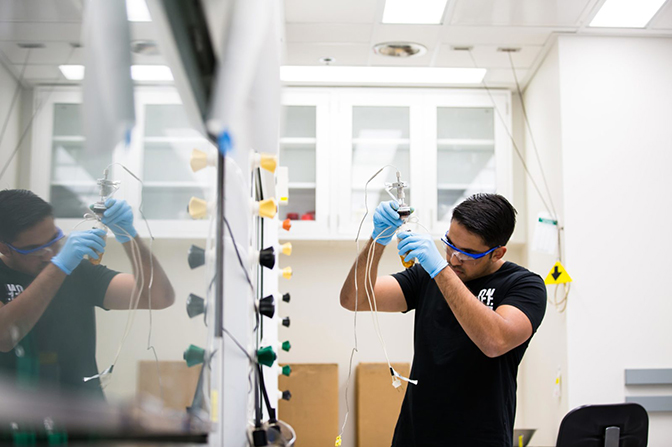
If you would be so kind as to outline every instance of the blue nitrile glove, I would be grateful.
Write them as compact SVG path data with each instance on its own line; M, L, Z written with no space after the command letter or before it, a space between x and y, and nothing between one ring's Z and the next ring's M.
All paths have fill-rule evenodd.
M138 234L133 225L133 213L131 208L125 200L120 201L110 198L105 202L105 206L109 209L105 211L101 220L114 234L116 238L120 243L124 243L130 240L129 235L133 238Z
M103 238L106 232L101 229L93 229L79 232L71 233L57 255L52 258L51 262L61 269L61 270L69 276L80 263L86 254L95 259L100 258L96 252L100 253L104 253L105 241Z
M433 278L448 265L447 261L441 254L437 248L431 236L426 234L420 234L409 232L400 232L396 235L399 240L398 246L399 254L407 262L417 258L421 265L432 278Z
M396 210L398 207L397 201L388 201L379 203L373 215L374 229L371 237L375 240L379 235L384 234L376 242L382 245L387 245L391 240L397 228L403 224Z

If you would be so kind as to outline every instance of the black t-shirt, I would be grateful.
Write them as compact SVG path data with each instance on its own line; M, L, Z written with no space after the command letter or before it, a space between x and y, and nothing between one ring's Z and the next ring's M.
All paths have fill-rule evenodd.
M19 387L34 387L38 385L50 386L64 391L81 393L96 397L103 397L100 381L96 379L84 383L83 378L99 374L95 356L96 350L96 340L95 307L103 308L104 297L109 284L114 276L119 273L100 265L95 266L84 260L66 279L32 330L9 353L0 353L0 373ZM34 277L11 269L0 259L0 300L4 305L17 298L33 281Z
M471 341L456 319L435 282L417 263L414 267L393 275L402 288L409 310L415 309L414 356L410 378L419 380L417 385L408 385L393 439L392 447L507 447L512 445L516 400L516 379L518 367L530 340L497 358L489 358ZM535 333L543 318L546 306L546 288L541 277L511 262L505 262L496 273L464 283L482 303L494 310L501 305L511 305L521 310L529 319Z

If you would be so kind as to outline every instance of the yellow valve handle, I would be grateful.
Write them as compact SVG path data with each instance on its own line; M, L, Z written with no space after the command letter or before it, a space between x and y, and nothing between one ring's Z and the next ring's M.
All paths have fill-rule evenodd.
M193 149L190 160L190 165L193 172L196 172L207 167L208 163L208 155L202 151L197 149Z
M258 203L259 208L258 213L261 217L268 218L274 218L277 212L277 207L274 199L267 199L259 202Z
M292 246L291 242L287 242L287 243L281 245L281 252L286 255L289 256L291 255L292 251Z
M335 443L335 447L340 447L342 443L342 439L340 435L339 434L336 438Z
M281 274L282 272L282 276L286 279L291 279L292 277L292 269L291 267L287 267L283 269L282 268Z
M262 153L260 156L260 167L270 172L274 173L277 167L278 159L277 155L274 155L266 153Z
M188 212L190 216L194 219L202 219L207 217L208 207L207 203L205 200L194 197L192 197L189 202L188 208Z

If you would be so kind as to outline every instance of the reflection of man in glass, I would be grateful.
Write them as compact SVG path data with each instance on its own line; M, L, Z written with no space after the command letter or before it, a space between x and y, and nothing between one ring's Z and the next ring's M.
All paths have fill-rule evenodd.
M96 343L95 306L105 309L130 309L132 296L136 296L136 271L132 274L115 272L84 258L98 259L105 247L104 230L97 229L75 232L65 238L61 230L55 226L52 206L30 191L22 190L0 190L0 370L5 380L14 378L16 386L29 386L41 383L57 387L65 391L79 392L99 397L103 396L99 379L84 381L85 377L95 376L99 373L95 357ZM102 221L111 229L131 260L134 256L131 237L138 245L145 281L137 307L141 309L161 309L170 306L174 301L174 291L165 273L155 258L150 262L150 252L137 235L130 206L126 202L109 199ZM153 263L153 281L149 303L149 271Z
M392 443L393 447L428 446L454 446L503 447L512 446L518 366L534 333L542 322L546 305L546 288L541 277L503 258L515 225L515 210L504 197L494 194L478 194L468 198L454 209L449 230L442 239L446 246L446 255L440 253L431 236L402 231L397 233L399 254L407 261L418 259L413 267L390 276L376 274L384 248L402 223L394 202L381 202L374 215L374 233L358 260L356 276L353 267L341 290L341 305L350 310L370 310L367 293L374 292L378 310L392 312L415 311L414 356L410 378L418 380L417 385L408 385ZM370 266L371 281L365 290L364 266ZM366 263L370 247L376 250Z

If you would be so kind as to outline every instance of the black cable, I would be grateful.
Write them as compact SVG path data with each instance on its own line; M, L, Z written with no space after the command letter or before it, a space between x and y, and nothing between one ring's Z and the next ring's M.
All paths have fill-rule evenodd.
M224 222L227 228L233 243L234 248L240 265L244 272L248 283L254 292L254 286L249 276L247 269L238 249L237 244L229 223L227 219L224 216Z
M263 396L269 416L269 422L273 424L277 422L276 415L276 410L271 406L264 380L263 372L260 365L258 365L258 372L260 379L260 383Z

